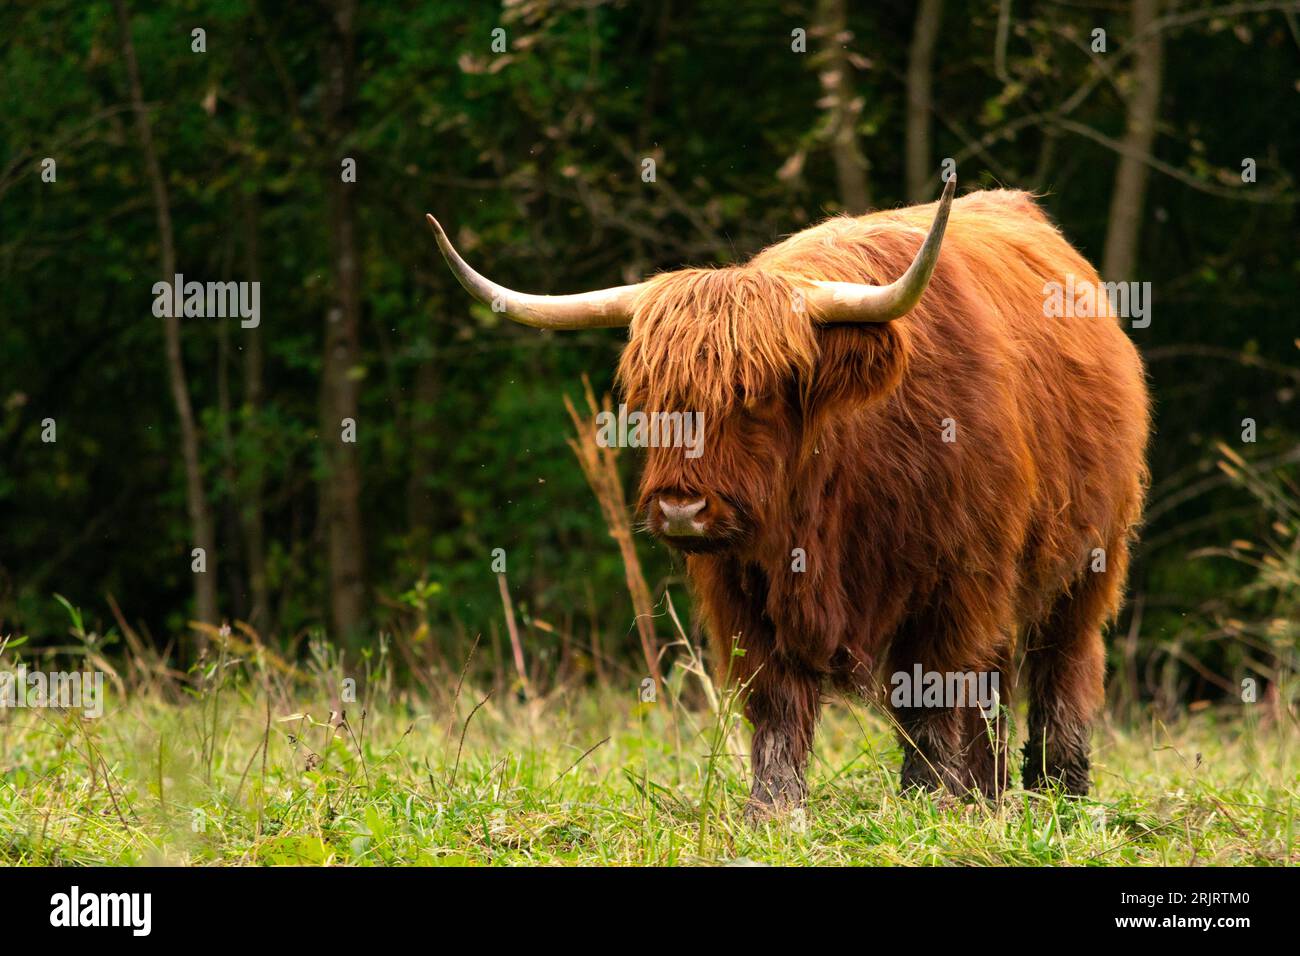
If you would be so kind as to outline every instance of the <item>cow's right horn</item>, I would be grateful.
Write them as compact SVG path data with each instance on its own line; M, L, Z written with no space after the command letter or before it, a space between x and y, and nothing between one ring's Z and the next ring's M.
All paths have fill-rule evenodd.
M570 295L534 295L516 292L492 282L471 268L459 255L434 217L427 215L442 254L461 285L477 300L523 324L537 328L566 330L622 327L629 324L632 313L632 304L641 284L627 285Z

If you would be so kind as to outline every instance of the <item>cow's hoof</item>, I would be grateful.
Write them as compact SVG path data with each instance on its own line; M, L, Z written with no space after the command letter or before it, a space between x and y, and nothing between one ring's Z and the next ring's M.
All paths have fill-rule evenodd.
M1025 760L1022 779L1024 788L1028 790L1043 791L1057 789L1067 796L1086 797L1090 789L1090 761L1086 752L1071 754L1067 757L1055 757L1050 753L1044 758L1040 744L1025 746Z

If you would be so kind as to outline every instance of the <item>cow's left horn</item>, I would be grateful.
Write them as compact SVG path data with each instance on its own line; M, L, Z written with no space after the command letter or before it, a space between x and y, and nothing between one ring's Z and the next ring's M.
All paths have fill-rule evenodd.
M822 323L883 323L899 317L914 308L925 291L937 262L955 188L955 175L946 184L931 228L917 255L904 275L889 285L879 286L847 282L815 281L808 295L808 303L814 316Z
M470 267L455 250L440 225L432 215L427 215L442 254L461 285L477 300L523 324L538 328L570 330L574 329L622 327L629 324L632 312L632 303L641 285L628 285L569 295L534 295L516 292L490 281Z

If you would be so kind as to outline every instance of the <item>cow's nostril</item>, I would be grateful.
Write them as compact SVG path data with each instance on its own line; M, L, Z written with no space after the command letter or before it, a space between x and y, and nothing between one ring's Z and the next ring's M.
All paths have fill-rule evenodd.
M706 506L707 500L702 498L692 502L682 503L670 502L662 498L659 501L659 506L665 518L671 523L689 521L697 516Z

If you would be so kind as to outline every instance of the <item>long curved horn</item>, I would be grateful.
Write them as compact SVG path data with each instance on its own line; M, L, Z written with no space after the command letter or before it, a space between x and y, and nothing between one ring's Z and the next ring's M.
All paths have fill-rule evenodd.
M615 287L577 294L548 296L519 293L490 281L470 267L455 250L437 220L431 215L426 215L444 258L461 285L477 300L523 324L537 328L562 330L623 327L629 324L632 312L632 302L641 284Z
M912 263L904 275L889 285L881 286L847 282L815 281L807 297L812 313L820 321L827 324L882 323L899 317L914 308L925 291L936 264L945 230L955 189L955 175L946 184L930 231Z

